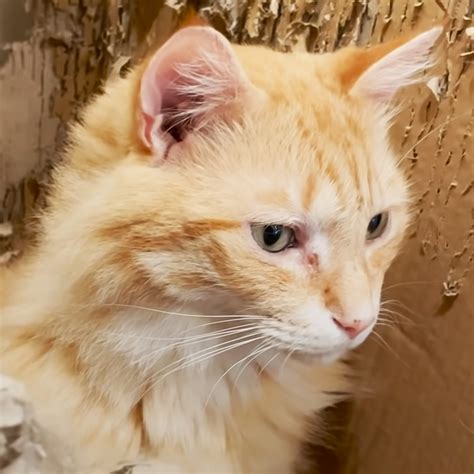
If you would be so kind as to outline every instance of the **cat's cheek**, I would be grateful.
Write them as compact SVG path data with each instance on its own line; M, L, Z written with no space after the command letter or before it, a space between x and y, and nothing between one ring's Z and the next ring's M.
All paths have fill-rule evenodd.
M385 233L385 235L371 243L367 247L367 259L372 274L384 274L388 269L400 250L405 235L405 231L407 224L407 217L404 213L400 214L395 214L395 212L389 221L389 225Z
M384 242L383 245L374 246L373 248L369 248L367 258L371 274L376 278L382 278L390 266L399 251L401 239L395 238L387 242Z

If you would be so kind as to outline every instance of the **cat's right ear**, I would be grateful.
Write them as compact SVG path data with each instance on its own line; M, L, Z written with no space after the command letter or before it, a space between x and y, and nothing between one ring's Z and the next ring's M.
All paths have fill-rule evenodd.
M160 162L174 144L187 139L193 134L209 125L212 120L232 119L234 115L238 113L245 101L250 100L258 93L257 89L251 84L240 65L230 44L225 37L210 27L188 27L177 32L159 49L149 61L141 79L139 95L139 138L153 156L155 162Z

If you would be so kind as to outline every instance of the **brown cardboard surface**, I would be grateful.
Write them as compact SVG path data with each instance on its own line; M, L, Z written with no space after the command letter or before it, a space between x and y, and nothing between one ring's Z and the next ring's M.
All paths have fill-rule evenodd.
M439 81L441 97L426 88L405 93L408 108L400 115L394 130L394 142L407 157L404 165L412 180L415 199L415 223L403 253L389 273L386 285L385 298L401 301L388 306L408 318L399 319L396 328L381 327L369 344L361 349L358 364L365 385L373 389L370 398L356 401L348 431L355 434L348 449L347 473L422 474L460 474L474 472L474 277L473 273L474 235L474 194L472 190L474 175L474 144L472 134L474 114L474 77L472 65L463 59L472 56L472 43L466 33L453 28L449 34L451 44L443 75ZM410 150L418 140L420 144Z
M384 473L442 474L472 472L474 468L474 421L473 412L474 390L474 317L472 259L472 216L474 201L472 193L467 191L473 175L472 137L465 141L470 154L464 154L463 137L469 128L468 120L450 126L443 139L438 136L419 150L423 160L413 168L420 204L418 220L404 253L398 260L388 276L386 298L397 298L403 305L391 305L410 319L400 321L396 328L382 328L378 331L383 340L375 338L361 350L361 360L358 365L366 385L373 388L373 397L356 402L349 430L357 435L357 442L351 446L349 454L351 468L348 472L377 472L377 467L384 466ZM460 114L473 99L460 87L457 110Z
M370 45L411 30L426 27L447 16L448 56L442 58L434 79L426 86L409 89L401 98L401 112L393 128L393 145L404 157L403 164L413 183L415 221L404 251L388 275L384 298L395 301L387 306L403 316L394 315L396 328L379 327L375 336L357 352L356 365L365 392L348 410L348 426L338 431L339 461L331 472L354 474L461 474L474 472L474 278L473 273L474 241L474 83L473 6L471 0L341 0L299 1L275 0L168 2L173 8L145 0L113 2L68 0L27 2L4 0L0 5L0 116L2 120L0 143L0 197L3 201L0 221L13 221L16 226L34 204L46 164L56 156L65 122L104 78L114 60L130 51L151 27L147 42L153 44L167 35L178 13L188 3L197 4L202 14L234 41L269 44L280 50L330 51L348 44ZM9 29L3 27L5 21L11 22Z
M131 1L107 2L96 0L81 2L74 0L34 0L1 0L0 8L0 223L12 223L14 231L9 238L0 238L0 259L17 250L21 239L17 238L23 228L24 219L30 216L40 196L48 175L49 165L58 158L68 121L73 118L77 110L98 88L116 59L135 44L136 32L131 30Z

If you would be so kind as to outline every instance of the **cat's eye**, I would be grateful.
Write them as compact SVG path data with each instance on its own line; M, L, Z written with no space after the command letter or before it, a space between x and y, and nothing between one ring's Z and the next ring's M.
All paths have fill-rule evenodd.
M384 212L377 214L371 218L367 227L366 238L368 240L373 240L381 236L384 232L387 226L389 216L388 212Z
M280 252L292 246L295 241L295 237L293 229L289 227L277 224L265 225L255 224L251 226L252 234L255 240L260 247L265 250L273 253Z

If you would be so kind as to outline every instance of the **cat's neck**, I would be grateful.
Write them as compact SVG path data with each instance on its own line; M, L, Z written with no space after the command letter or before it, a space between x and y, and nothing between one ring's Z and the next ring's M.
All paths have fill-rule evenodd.
M306 416L335 400L335 392L347 390L346 380L341 379L341 367L338 363L332 366L297 359L288 352L278 350L263 339L258 331L258 319L238 319L230 315L201 315L202 307L168 308L165 315L134 304L119 310L111 319L111 324L96 333L100 355L96 357L95 373L101 386L111 387L122 396L125 378L129 399L142 404L145 419L154 419L163 409L172 410L174 416L161 419L159 424L148 423L147 436L152 444L160 446L176 433L177 438L173 440L177 445L190 446L204 441L186 427L195 426L208 431L209 449L222 443L233 423L244 411L261 409L262 400L278 399L277 405L283 410L296 411L294 417ZM118 359L122 360L122 373L115 365L115 371L110 373L110 383L103 383L107 364L113 367ZM281 400L291 400L291 407ZM183 428L176 430L177 425Z
M95 312L88 320L89 328L78 342L79 348L79 359L85 361L88 376L93 384L108 392L106 397L113 397L116 392L112 387L123 384L124 376L133 382L130 387L133 399L137 401L151 395L161 397L161 392L168 391L170 386L193 387L193 400L202 407L208 408L230 409L233 399L245 400L255 395L261 381L270 376L275 382L283 383L282 374L292 366L291 354L277 349L259 331L260 316L227 314L218 311L218 307L207 307L208 314L203 313L203 306L180 306L157 309L157 305L141 302L136 304L110 304L102 306L108 315L97 325L101 310ZM60 328L58 338L70 332L65 328ZM107 370L112 364L117 368L113 371ZM109 382L104 385L104 373Z

